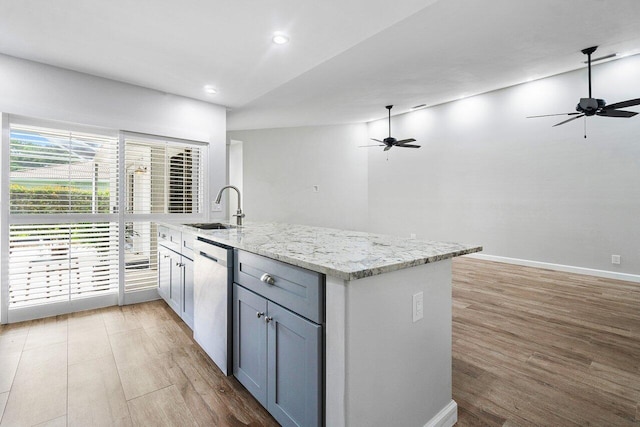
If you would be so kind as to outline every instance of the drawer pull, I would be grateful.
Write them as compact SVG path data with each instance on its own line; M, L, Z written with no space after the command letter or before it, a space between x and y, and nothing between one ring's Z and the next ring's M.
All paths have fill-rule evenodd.
M256 314L257 318L259 318L265 314L264 312L257 312Z
M261 276L260 280L265 283L269 285L273 285L275 284L275 280L272 276L267 273L265 273Z
M272 321L274 319L271 317L265 317L266 324L267 323L268 323Z

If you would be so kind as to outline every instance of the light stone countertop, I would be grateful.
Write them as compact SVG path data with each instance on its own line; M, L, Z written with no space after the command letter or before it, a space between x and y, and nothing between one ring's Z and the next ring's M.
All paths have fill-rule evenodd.
M288 224L248 222L244 227L219 230L203 230L175 223L160 223L172 228L197 235L218 243L240 249L345 280L354 280L481 251L482 246L447 242L428 241L361 232L310 226Z

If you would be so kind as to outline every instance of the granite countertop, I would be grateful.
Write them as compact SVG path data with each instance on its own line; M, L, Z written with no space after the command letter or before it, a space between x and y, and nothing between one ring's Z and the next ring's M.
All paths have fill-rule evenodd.
M346 280L354 280L481 251L482 246L447 242L428 241L361 232L310 226L272 223L250 223L241 227L219 230L204 230L180 224L168 223L163 224L182 231L192 233L221 244L233 247Z

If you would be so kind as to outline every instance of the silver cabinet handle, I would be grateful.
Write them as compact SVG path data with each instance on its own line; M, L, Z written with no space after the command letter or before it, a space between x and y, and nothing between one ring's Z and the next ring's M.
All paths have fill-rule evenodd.
M264 312L257 312L256 314L257 318L259 318L265 314Z
M265 283L269 285L274 285L275 281L275 280L272 276L267 273L265 273L261 276L260 280Z
M170 258L170 256L168 255L163 255L163 258L167 259L165 258Z
M266 324L267 323L268 323L272 321L274 319L271 317L265 317Z
M176 262L176 266L179 267L183 267L186 265L183 263Z

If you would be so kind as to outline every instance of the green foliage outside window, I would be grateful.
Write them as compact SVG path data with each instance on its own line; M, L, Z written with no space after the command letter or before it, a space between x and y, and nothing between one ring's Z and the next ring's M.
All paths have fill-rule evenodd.
M65 186L55 185L45 185L29 187L17 184L10 185L11 213L58 213L62 212L75 213L94 213L92 209L93 205L93 194L92 190L82 189ZM106 190L96 192L96 199L97 205L95 213L110 213L110 192Z

